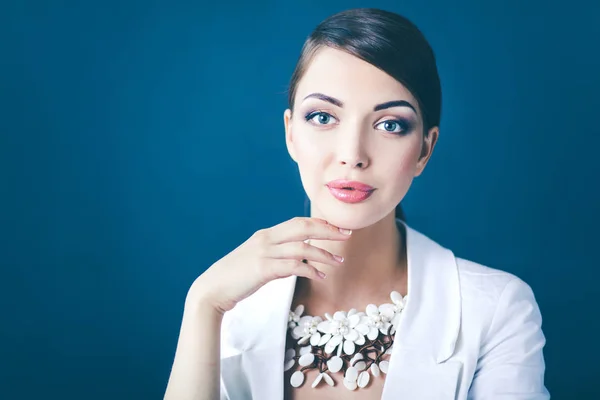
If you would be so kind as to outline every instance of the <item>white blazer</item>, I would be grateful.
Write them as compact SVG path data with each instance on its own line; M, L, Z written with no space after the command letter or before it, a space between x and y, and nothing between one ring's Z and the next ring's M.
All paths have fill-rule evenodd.
M530 286L514 275L458 258L449 250L397 220L405 226L408 267L408 301L398 328L382 395L382 400L470 399L477 400L545 400L551 397L544 385L545 363L543 353L545 338L541 328L542 321L539 309ZM268 283L224 315L221 336L221 398L232 400L275 400L284 398L284 360L287 325L297 277L292 276ZM348 390L340 385L339 390Z

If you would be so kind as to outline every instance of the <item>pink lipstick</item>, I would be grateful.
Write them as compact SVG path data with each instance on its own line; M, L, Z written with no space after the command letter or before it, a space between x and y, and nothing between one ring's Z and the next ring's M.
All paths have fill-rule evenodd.
M339 200L346 203L359 203L371 196L375 189L368 185L357 181L339 180L331 181L326 185L334 197Z

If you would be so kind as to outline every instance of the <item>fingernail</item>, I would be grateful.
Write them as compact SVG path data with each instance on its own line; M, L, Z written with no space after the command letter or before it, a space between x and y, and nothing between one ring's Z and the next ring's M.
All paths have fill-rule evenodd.
M352 230L345 229L341 228L339 228L339 231L344 234L349 235L351 235L352 231Z
M333 256L335 260L339 262L343 262L344 260L344 258L340 256L336 255Z
M322 273L324 272L318 271L318 274L321 279L325 279L326 278L326 274Z

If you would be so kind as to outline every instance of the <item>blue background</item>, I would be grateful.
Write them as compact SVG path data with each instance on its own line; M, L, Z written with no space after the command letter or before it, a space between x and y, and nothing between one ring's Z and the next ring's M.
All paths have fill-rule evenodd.
M285 90L303 41L317 23L332 13L348 8L370 6L399 12L411 18L428 37L437 55L443 87L443 111L440 142L424 175L416 180L404 203L410 225L469 259L517 274L532 286L543 314L546 337L547 385L555 399L600 399L598 356L598 226L600 222L598 96L600 89L600 3L594 2L501 1L382 1L222 2L207 4L159 0L108 2L3 2L0 9L0 305L0 391L5 399L162 399L173 357L185 293L197 275L256 231L303 213L304 194L295 166L285 150L282 114L286 106Z

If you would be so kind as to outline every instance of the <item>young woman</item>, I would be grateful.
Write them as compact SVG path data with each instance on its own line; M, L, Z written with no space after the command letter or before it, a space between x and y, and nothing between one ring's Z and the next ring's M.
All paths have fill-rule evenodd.
M165 399L359 399L549 399L544 383L543 336L539 309L530 287L514 275L459 258L405 223L399 206L414 178L421 174L431 156L440 132L441 90L434 54L424 36L410 21L400 15L376 9L353 9L331 16L320 24L306 41L291 80L288 109L284 113L285 138L290 156L298 165L302 183L310 201L310 217L297 217L257 233L205 271L192 285L187 296L177 350Z

